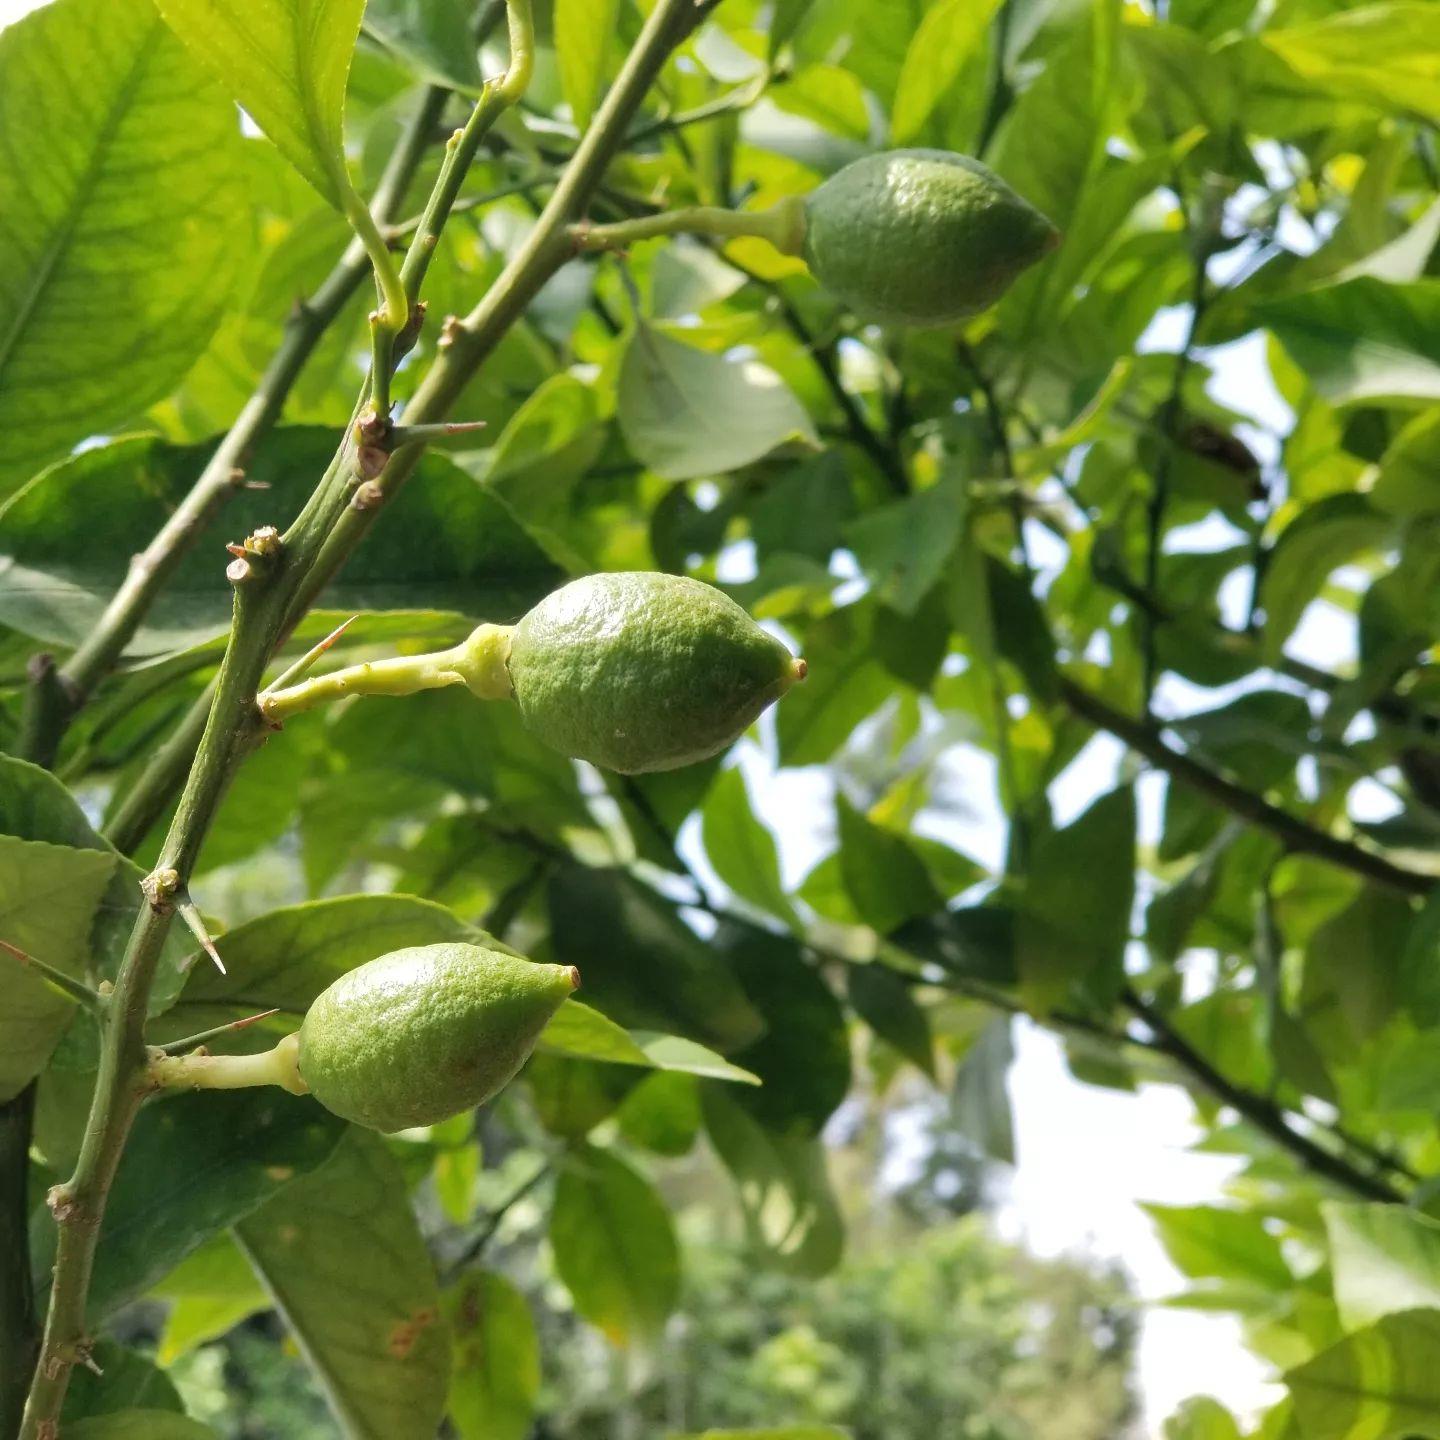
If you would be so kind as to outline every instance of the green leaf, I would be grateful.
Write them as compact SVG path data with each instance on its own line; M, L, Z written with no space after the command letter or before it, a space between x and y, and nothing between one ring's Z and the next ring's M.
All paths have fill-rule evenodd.
M483 82L475 44L473 7L465 0L368 0L364 14L364 29L417 74L433 83L476 94Z
M96 853L111 861L111 880L93 913L87 957L92 982L114 977L143 899L140 885L142 870L119 854L93 827L79 803L62 782L47 771L16 758L0 755L0 837L10 835ZM192 947L177 932L167 937L157 968L150 1003L151 1014L159 1014L172 1002L184 980L182 966Z
M845 536L880 600L903 616L912 617L932 588L945 572L961 535L965 512L965 494L959 481L946 481L900 501L871 510L845 527Z
M229 1233L217 1234L167 1274L151 1295L172 1302L156 1352L159 1362L167 1367L191 1351L222 1336L251 1315L270 1308L270 1300Z
M712 1429L704 1432L686 1435L671 1434L666 1440L850 1440L849 1433L831 1426L802 1424L775 1428L751 1429Z
M1150 1204L1143 1207L1155 1223L1162 1242L1175 1265L1189 1277L1211 1280L1241 1281L1272 1290L1289 1291L1295 1279L1285 1261L1278 1240L1267 1231L1259 1214L1208 1206L1176 1207Z
M457 920L446 908L402 895L355 895L277 909L222 936L216 943L228 966L225 975L209 964L196 964L176 1005L151 1029L157 1042L176 1039L264 1010L277 1009L282 1014L273 1021L258 1024L214 1044L214 1048L250 1052L270 1048L277 1032L290 1033L318 994L348 970L399 948L449 941L487 942L487 936Z
M732 768L723 772L712 785L703 809L703 838L706 854L717 875L736 894L756 908L791 924L795 914L781 883L778 854L773 836L754 814L747 785L741 769Z
M829 1273L840 1260L844 1242L844 1225L826 1172L825 1147L820 1141L798 1135L784 1136L768 1130L718 1086L702 1087L702 1111L709 1138L735 1182L749 1237L777 1267L801 1276L816 1277Z
M979 1147L981 1153L1008 1165L1015 1164L1014 1127L1006 1081L1014 1056L1009 1016L1000 1016L990 1022L967 1050L957 1071L953 1095L953 1112L956 1128Z
M351 1126L326 1163L239 1223L234 1234L267 1289L324 1389L329 1404L346 1435L361 1440L429 1440L441 1422L450 1375L450 1339L441 1317L435 1272L413 1214L403 1174L379 1137Z
M1440 1310L1424 1309L1390 1313L1368 1329L1357 1331L1286 1374L1285 1381L1293 1398L1296 1432L1307 1440L1430 1440L1440 1437L1440 1371L1434 1360L1440 1352Z
M216 1432L188 1416L167 1410L133 1409L91 1417L64 1425L66 1440L216 1440Z
M720 1050L730 1050L751 1040L763 1029L763 1021L728 968L664 900L622 872L571 866L556 873L548 888L552 943L556 962L579 967L588 993L607 1014L624 1026L685 1033Z
M820 971L805 960L798 944L788 937L729 926L717 936L716 945L766 1023L766 1034L734 1054L735 1061L760 1076L761 1088L736 1093L737 1102L769 1130L788 1135L817 1136L847 1093L851 1077L849 1040L843 1010Z
M1334 285L1274 299L1257 307L1256 317L1275 334L1321 396L1336 406L1366 402L1414 404L1440 398L1440 281L1429 279L1407 284L1389 284L1366 275Z
M625 1097L616 1115L621 1134L627 1141L660 1155L673 1158L688 1154L693 1147L701 1124L700 1093L698 1082L693 1076L672 1072L649 1075Z
M1124 955L1134 891L1135 801L1132 789L1124 786L1100 798L1070 826L1046 835L1033 847L1016 939L1020 977L1031 1004L1043 1010L1077 997L1084 1003L1107 1005L1116 997L1124 979Z
M818 450L821 445L807 412L777 373L756 360L729 360L696 348L642 323L633 330L621 359L617 397L617 419L634 456L664 479L679 480L722 474L760 460L782 446L796 443Z
M903 837L871 821L837 793L836 806L840 844L839 857L844 886L861 920L883 935L889 935L907 921L943 908L943 901L922 860Z
M881 962L852 966L847 973L848 998L853 1009L871 1030L914 1064L931 1079L935 1078L934 1046L928 1016L912 995L910 986L892 969Z
M556 53L562 90L576 126L583 133L589 124L605 78L608 61L614 47L621 0L555 0L554 29Z
M578 1313L618 1346L642 1345L658 1337L678 1298L680 1277L679 1255L669 1212L649 1182L610 1152L588 1147L578 1147L567 1158L558 1180L550 1225L550 1240L559 1277L570 1292Z
M96 1342L92 1355L96 1368L83 1367L76 1370L67 1389L61 1417L62 1426L68 1434L71 1427L85 1418L134 1410L181 1413L184 1408L173 1381L148 1358L113 1341L103 1339Z
M1386 111L1402 110L1440 123L1440 16L1432 5L1411 0L1369 4L1310 23L1264 31L1259 39L1309 81L1343 99L1368 103Z
M331 203L343 209L345 180L343 117L347 79L366 0L267 0L262 6L242 0L154 0L165 20L187 47L214 74L288 160Z
M1398 1205L1327 1203L1322 1208L1330 1244L1335 1296L1343 1326L1348 1330L1360 1329L1388 1315L1410 1309L1440 1309L1440 1223Z
M1238 1424L1226 1409L1217 1402L1207 1397L1195 1397L1185 1402L1173 1417L1166 1422L1163 1440L1243 1440Z
M0 938L72 977L85 978L92 922L113 875L117 861L113 855L0 835ZM15 1096L40 1072L71 1019L76 1004L15 958L0 950L0 987L6 998L0 1017L0 1102Z
M127 571L131 556L144 548L204 467L213 445L176 446L149 436L127 438L84 452L42 474L0 510L0 621L47 643L74 647L90 633ZM512 621L557 583L563 574L490 496L446 457L431 454L375 533L324 596L327 606L363 616L347 637L347 644L376 636L364 612L439 610L477 620ZM264 489L239 491L201 532L150 609L127 654L153 655L215 639L229 629L231 600L217 576L216 558L227 541L299 510L334 453L336 434L320 427L288 427L272 433L247 460L247 476ZM87 523L86 517L102 514L104 526Z
M1377 508L1391 515L1410 516L1440 512L1440 406L1423 411L1407 421L1387 447L1379 462L1379 471L1369 497Z
M196 77L189 58L155 13L151 0L58 0L0 33L0 131L10 143L10 161L0 168L0 428L7 438L0 460L0 496L78 441L122 422L168 392L204 350L225 308L250 229L236 114L217 87Z
M449 1418L462 1440L524 1440L530 1433L541 1381L539 1342L526 1297L508 1280L492 1271L470 1274L445 1295L444 1309L452 1333L453 1363L449 1396Z
M1333 570L1387 544L1395 532L1394 521L1372 509L1361 495L1331 495L1305 508L1279 536L1265 570L1260 593L1265 613L1265 644L1268 655L1277 656L1309 604L1317 597Z
M807 681L790 692L775 714L781 764L792 766L818 764L828 760L848 740L859 722L876 711L893 693L893 683L882 664L871 654L867 638L853 614L843 611L821 624L812 626L805 636L804 654L810 666Z
M98 1320L146 1292L216 1233L252 1212L330 1156L345 1126L311 1100L269 1088L196 1093L155 1102L141 1112L126 1147L106 1210L89 1298L90 1319ZM35 1231L32 1257L40 1289L48 1289L54 1244L54 1226L43 1226Z
M572 1058L674 1071L750 1084L760 1084L758 1078L697 1043L680 1037L639 1030L630 1033L599 1011L572 998L564 1002L542 1034L537 1050Z
M926 13L905 55L892 107L892 139L897 146L911 144L919 137L935 107L945 96L968 61L980 50L990 21L1000 6L1001 0L938 0Z

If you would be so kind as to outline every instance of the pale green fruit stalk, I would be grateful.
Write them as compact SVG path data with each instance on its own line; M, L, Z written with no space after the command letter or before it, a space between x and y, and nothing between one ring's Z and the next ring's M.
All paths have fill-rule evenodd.
M202 1048L177 1056L156 1048L148 1056L147 1078L153 1089L222 1089L275 1085L297 1094L309 1093L335 1114L366 1127L386 1132L434 1123L484 1103L508 1083L526 1061L554 1013L580 983L575 967L539 964L477 945L450 943L398 950L347 972L314 1000L297 1033L285 1036L271 1050L251 1055L210 1055Z
M475 945L451 943L399 950L347 972L312 1003L299 1032L298 1071L301 1081L323 1106L347 1120L385 1132L434 1123L485 1102L513 1078L528 1057L553 1014L580 983L574 967L540 964Z
M732 744L769 705L805 676L807 667L718 589L696 580L653 571L597 574L570 583L538 603L515 627L481 625L461 644L444 651L356 665L261 695L260 712L274 724L318 704L356 694L399 696L462 683L480 699L514 699L527 728L547 744L569 756L624 773L665 770L707 759Z
M981 162L957 153L932 149L904 149L868 155L844 167L805 197L789 196L764 210L736 211L694 206L607 225L572 227L572 239L582 249L618 248L654 236L694 233L725 239L746 236L764 239L785 254L803 257L819 283L864 318L887 324L923 327L953 324L996 303L1016 278L1060 242L1059 232L1049 220Z

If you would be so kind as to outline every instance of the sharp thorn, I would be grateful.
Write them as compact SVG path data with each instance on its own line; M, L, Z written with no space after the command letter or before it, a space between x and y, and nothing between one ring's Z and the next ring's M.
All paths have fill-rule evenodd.
M186 891L176 902L176 910L194 937L222 974L227 974L226 967L205 927L203 920L197 908Z

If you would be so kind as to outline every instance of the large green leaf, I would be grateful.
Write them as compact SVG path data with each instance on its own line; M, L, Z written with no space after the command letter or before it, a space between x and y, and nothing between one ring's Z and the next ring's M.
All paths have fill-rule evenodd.
M90 951L90 931L99 903L109 887L117 861L114 855L0 835L0 938L74 978L84 978ZM6 997L0 1016L0 1102L22 1090L42 1068L71 1019L75 1003L10 954L0 951L0 989Z
M155 1102L143 1110L129 1138L106 1209L89 1297L90 1316L97 1320L146 1292L216 1233L251 1213L329 1157L342 1133L344 1124L311 1100L270 1089L201 1092ZM36 1229L32 1249L38 1287L48 1289L56 1228L48 1225Z
M634 455L662 478L676 480L722 474L760 460L782 446L797 443L817 449L820 443L807 412L777 373L757 360L728 360L675 339L648 325L638 324L626 345L619 375L617 400L619 424Z
M1440 1223L1398 1205L1330 1203L1322 1207L1330 1243L1335 1295L1342 1322L1347 1329L1359 1329L1395 1312L1411 1309L1440 1309Z
M419 74L435 83L470 92L478 92L482 82L475 41L473 7L465 0L367 0L364 16L364 30Z
M84 452L39 476L0 511L0 621L51 645L75 646L93 629L111 595L125 577L132 553L141 551L202 470L213 446L175 446L152 437L131 437ZM390 514L325 595L326 604L349 614L392 610L456 612L473 620L512 621L557 583L562 574L483 489L442 456L430 454ZM297 512L334 455L335 433L316 427L289 427L272 433L247 460L247 476L262 489L237 491L220 514L200 532L129 646L131 655L152 655L215 638L229 628L231 597L223 579L224 545L265 523L284 524ZM352 642L367 635L363 619L349 637ZM105 525L87 524L87 517L104 513Z
M111 880L94 912L89 934L88 958L91 982L113 979L143 900L140 884L143 871L122 856L97 832L75 797L57 777L37 766L9 756L0 756L0 834L45 841L106 856L112 863ZM193 950L178 927L172 927L157 965L150 1003L152 1015L167 1008L183 984L185 962Z
M1253 1213L1208 1206L1176 1207L1149 1204L1144 1207L1154 1221L1163 1244L1176 1266L1188 1276L1209 1280L1239 1281L1275 1290L1288 1290L1294 1281L1277 1239L1266 1230L1261 1217Z
M943 902L922 860L904 837L882 827L853 807L842 795L837 795L836 809L840 842L839 863L844 886L860 919L882 935L889 935L905 922L940 909Z
M965 491L951 476L944 481L903 500L871 510L847 525L844 537L873 585L875 595L894 611L912 618L931 589L944 574L959 540L965 515Z
M908 48L897 85L892 108L892 138L897 145L911 144L921 133L934 108L941 102L967 63L983 43L990 22L1002 0L938 0L927 11Z
M67 1389L62 1414L62 1427L67 1430L84 1418L134 1410L179 1413L185 1409L172 1380L148 1358L111 1340L101 1340L96 1343L92 1358L97 1368L76 1370Z
M358 1440L431 1440L441 1420L450 1378L450 1339L441 1314L435 1274L409 1202L405 1178L379 1136L350 1127L326 1163L237 1224L235 1234L317 1376L346 1435Z
M935 1074L934 1042L926 1012L916 1001L907 982L893 969L881 962L852 966L847 973L847 994L852 1008L871 1030L933 1079Z
M705 1125L712 1144L734 1179L749 1236L774 1265L795 1274L812 1277L826 1274L838 1263L844 1246L844 1225L826 1171L825 1149L821 1142L801 1135L783 1136L768 1130L718 1086L702 1086L702 1106Z
M709 1430L696 1434L683 1435L671 1434L666 1440L849 1440L848 1433L832 1426L802 1424L774 1428Z
M1440 1370L1434 1359L1440 1352L1440 1310L1420 1309L1389 1314L1370 1327L1350 1335L1284 1376L1293 1400L1297 1434L1307 1440L1435 1440L1440 1434Z
M0 131L8 157L0 167L0 428L7 438L0 457L0 496L76 442L122 422L168 392L204 349L229 298L236 266L250 229L236 112L217 88L199 76L148 0L58 0L0 34Z
M758 1077L730 1063L698 1043L681 1037L644 1031L627 1031L594 1008L572 999L565 1001L544 1030L537 1048L548 1053L577 1059L657 1069L753 1084L760 1083Z
M1362 100L1383 109L1409 111L1440 123L1440 14L1433 5L1412 0L1393 0L1389 3L1370 4L1330 15L1311 23L1264 31L1260 39L1310 82L1347 100Z
M223 935L217 943L228 969L224 974L210 966L196 965L177 1003L152 1030L158 1040L175 1039L265 1010L279 1009L275 1028L291 1032L317 995L347 971L389 952L406 947L452 941L477 941L482 933L456 919L449 910L427 901L403 895L353 895L278 909ZM270 1047L275 1038L269 1027L258 1025L232 1036L231 1045L246 1052Z
M1071 825L1043 837L1031 856L1016 940L1021 982L1035 1005L1045 1009L1072 997L1085 1002L1106 1004L1113 1000L1125 978L1123 965L1134 889L1135 803L1132 789L1124 787L1101 797Z
M644 1178L610 1152L583 1145L568 1155L558 1182L550 1225L550 1239L558 1274L573 1297L577 1311L616 1345L642 1344L657 1338L679 1295L680 1261L670 1216L661 1198Z
M486 1270L466 1277L445 1295L444 1306L453 1340L453 1365L449 1396L449 1418L463 1440L526 1440L531 1428L541 1380L539 1344L529 1306L520 1291L503 1276Z
M682 920L670 905L622 872L572 866L555 874L548 892L555 959L579 967L587 990L599 1007L625 1027L681 1032L725 1052L755 1038L765 1024L726 965Z
M1185 1402L1177 1413L1167 1421L1164 1434L1166 1440L1243 1440L1237 1423L1227 1410L1217 1402L1207 1397L1198 1397Z
M703 808L703 838L707 857L722 881L747 903L788 923L793 920L793 911L781 883L776 842L767 828L756 818L742 770L733 768L723 772L712 785Z
M64 1428L66 1440L216 1440L216 1431L186 1415L167 1410L131 1409L91 1417L66 1424Z
M154 0L169 25L189 49L222 83L296 169L333 204L342 208L344 184L343 117L347 78L364 8L362 0Z
M1427 279L1408 284L1391 284L1363 275L1342 283L1268 301L1257 308L1257 318L1272 330L1321 395L1333 404L1384 402L1413 404L1440 399L1440 281Z
M815 1137L847 1094L851 1076L849 1041L843 1010L820 971L805 960L797 943L789 937L735 928L717 937L717 947L766 1024L765 1034L733 1055L736 1062L761 1077L761 1088L736 1092L736 1102L774 1133L790 1136Z
M157 1357L167 1367L197 1347L220 1337L254 1313L270 1308L270 1300L229 1233L218 1233L170 1272L150 1294L172 1303L160 1338Z
M588 125L600 94L609 58L615 49L617 23L620 11L620 0L555 0L554 29L556 54L562 88L576 126L583 132Z

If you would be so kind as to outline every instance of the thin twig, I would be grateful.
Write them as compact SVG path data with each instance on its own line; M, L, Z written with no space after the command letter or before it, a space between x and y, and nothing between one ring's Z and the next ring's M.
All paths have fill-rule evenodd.
M1210 769L1170 745L1156 726L1123 714L1066 676L1059 680L1060 695L1069 708L1091 724L1110 733L1179 782L1245 820L1276 836L1291 851L1316 856L1373 882L1408 895L1425 896L1437 885L1437 878L1402 867L1358 845L1325 832Z
M1405 1203L1406 1195L1387 1182L1360 1170L1295 1129L1279 1105L1230 1082L1166 1020L1163 1015L1129 987L1123 995L1124 1004L1151 1030L1158 1051L1171 1057L1202 1086L1303 1163L1308 1170L1327 1179L1360 1198L1391 1203Z

